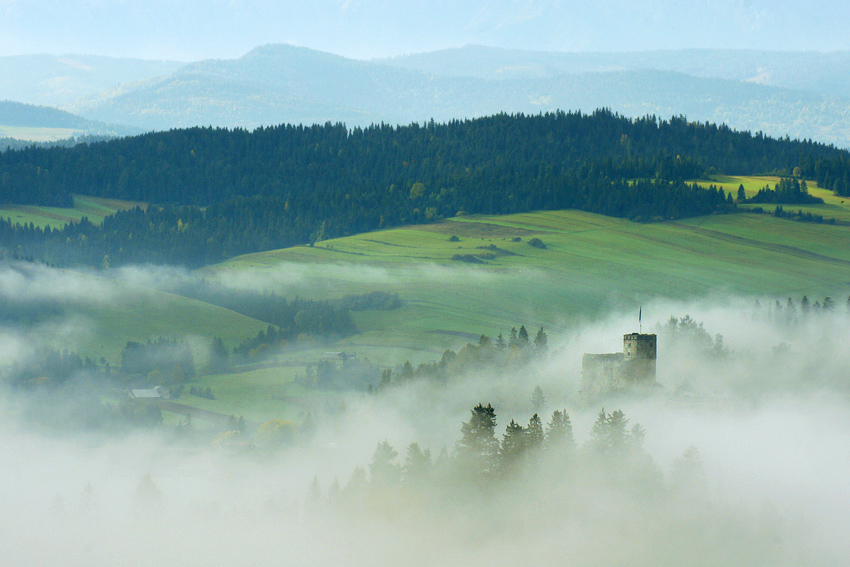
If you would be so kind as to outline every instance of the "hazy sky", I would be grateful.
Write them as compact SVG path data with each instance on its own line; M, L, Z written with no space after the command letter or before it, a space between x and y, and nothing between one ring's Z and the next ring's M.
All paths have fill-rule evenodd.
M601 0L591 3L555 0L314 0L310 2L255 0L0 0L0 55L32 53L79 53L187 60L236 57L261 44L286 42L358 58L379 57L473 44L540 50L575 51L625 51L690 47L828 51L850 49L847 25L850 21L850 4L844 0L717 0L710 3L675 0Z

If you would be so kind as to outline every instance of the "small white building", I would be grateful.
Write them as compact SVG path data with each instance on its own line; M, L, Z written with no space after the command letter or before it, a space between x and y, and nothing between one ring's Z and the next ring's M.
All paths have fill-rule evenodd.
M155 386L154 388L148 389L134 389L130 390L130 398L135 399L160 399L169 397L169 393L167 389L160 386Z

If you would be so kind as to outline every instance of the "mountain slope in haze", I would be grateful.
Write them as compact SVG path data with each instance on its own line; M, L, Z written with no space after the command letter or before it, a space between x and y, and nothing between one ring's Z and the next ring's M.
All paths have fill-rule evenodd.
M40 128L57 128L92 131L97 130L105 130L110 127L105 123L89 120L60 109L44 106L39 106L10 101L0 101L0 126L10 126Z
M563 74L592 73L633 70L649 70L672 71L700 77L725 79L814 92L830 96L850 97L850 52L790 52L713 49L693 49L632 52L587 53L546 52L504 49L473 45L463 47L375 60L380 63L439 76L474 77L492 80L511 78L528 79L552 77Z
M114 87L122 83L137 81L150 77L169 73L183 66L184 62L147 60L84 55L23 55L0 57L0 100L15 100L38 105L58 106L69 103L81 97Z
M10 101L0 101L0 151L9 148L15 149L28 146L33 143L48 144L73 145L79 137L99 138L142 133L141 129L89 120L56 108L32 105Z
M205 61L188 65L169 75L127 85L83 99L66 109L99 121L127 123L141 128L156 129L202 125L253 127L283 123L345 122L350 127L382 122L398 124L481 116L502 112L539 113L558 109L590 111L604 106L628 116L685 115L692 120L725 123L736 129L762 131L770 135L809 138L850 147L850 99L727 79L697 77L674 71L639 69L603 72L563 73L558 68L540 67L536 77L526 76L497 80L464 76L446 76L414 69L404 69L385 63L359 61L303 48L281 45L259 47L239 59Z

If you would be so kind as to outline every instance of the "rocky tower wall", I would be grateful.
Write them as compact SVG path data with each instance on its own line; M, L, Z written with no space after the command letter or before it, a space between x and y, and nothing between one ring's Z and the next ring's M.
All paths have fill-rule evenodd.
M624 335L624 377L628 382L637 383L654 383L656 379L656 370L657 338L656 334L647 334L632 333Z

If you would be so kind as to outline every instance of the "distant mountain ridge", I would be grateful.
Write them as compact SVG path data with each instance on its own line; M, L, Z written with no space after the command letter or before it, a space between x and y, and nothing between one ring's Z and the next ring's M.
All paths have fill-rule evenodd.
M49 145L60 140L66 145L74 142L71 137L102 138L137 134L142 133L143 129L86 119L66 111L51 107L26 104L12 101L0 101L0 149L24 147L30 144L30 140L38 140ZM26 132L40 134L38 137L27 138ZM15 133L17 136L3 136L9 132Z
M504 111L528 113L607 107L628 116L661 115L685 115L692 120L726 123L735 128L850 146L850 99L729 79L698 77L672 70L634 69L569 73L564 70L598 69L610 55L553 55L474 48L460 51L457 57L447 52L369 62L287 45L271 45L258 47L237 60L207 60L187 65L170 74L129 84L79 100L66 109L99 121L128 123L141 128L158 129L204 125L251 128L282 123L306 123L343 122L352 127L384 122L398 124L483 116ZM510 78L498 78L497 63L526 70L509 72ZM477 69L476 76L461 76L468 69ZM521 67L522 58L527 56L533 65ZM478 59L464 58L464 54L477 54Z
M86 119L66 111L51 107L31 105L12 101L0 101L0 125L22 127L53 128L59 128L79 130L92 130L100 128L106 129L107 125L102 123Z
M75 56L61 57L0 58L0 72L9 71L9 80L0 86L0 97L30 102L61 99L63 109L88 119L110 124L127 124L144 131L203 125L251 128L288 123L344 123L350 127L379 123L408 124L485 116L500 112L533 114L561 109L589 111L603 106L630 117L685 115L691 120L725 123L739 130L762 131L773 136L813 139L850 148L850 52L766 52L735 50L691 50L620 53L573 53L539 52L473 46L371 61L356 60L293 45L261 45L237 59L201 61L187 64Z
M375 60L380 63L441 76L467 76L493 80L509 78L540 78L568 74L637 70L673 71L699 77L751 82L764 85L809 91L826 95L850 98L850 51L839 51L830 53L711 49L693 49L598 53L570 53L517 50L471 45L463 47Z
M186 62L148 60L72 54L60 55L35 54L15 56L0 56L0 100L13 100L37 105L60 106L85 96L125 83L170 73L181 67Z

